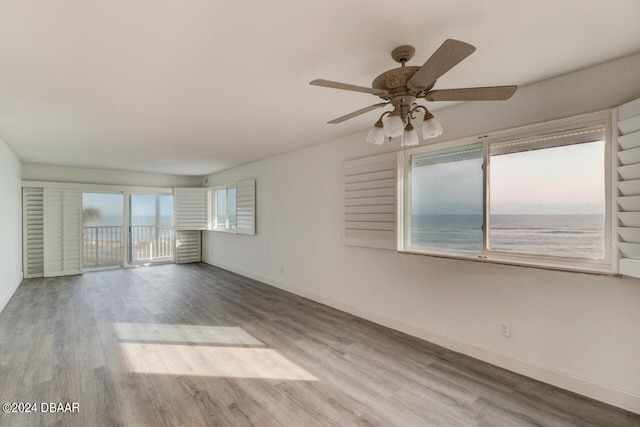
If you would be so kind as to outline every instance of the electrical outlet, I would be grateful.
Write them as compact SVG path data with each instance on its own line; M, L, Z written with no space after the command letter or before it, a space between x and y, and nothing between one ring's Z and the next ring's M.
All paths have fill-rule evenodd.
M501 324L501 335L505 337L510 337L511 335L511 325L509 322L503 321Z

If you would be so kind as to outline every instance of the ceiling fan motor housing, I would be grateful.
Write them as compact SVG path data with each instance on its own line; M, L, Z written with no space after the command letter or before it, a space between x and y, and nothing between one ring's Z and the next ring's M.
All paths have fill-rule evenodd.
M433 84L428 88L410 89L407 82L423 67L417 66L406 66L405 63L411 59L415 53L415 48L409 45L403 45L394 49L391 54L392 58L403 66L386 71L375 78L372 84L372 88L382 90L389 94L379 95L382 99L389 100L395 105L404 103L404 99L395 99L401 97L413 97L413 103L416 97L422 95L431 88Z
M378 96L391 102L404 120L410 108L415 102L417 98L423 96L433 85L427 88L415 90L410 89L406 84L421 67L413 66L404 66L387 71L376 77L372 84L372 88L386 91L388 93Z
M408 94L411 92L407 85L407 83L421 67L413 66L406 66L397 68L384 72L374 79L372 86L374 89L378 89L386 91L390 94L385 97L381 96L385 99L389 99L397 95Z

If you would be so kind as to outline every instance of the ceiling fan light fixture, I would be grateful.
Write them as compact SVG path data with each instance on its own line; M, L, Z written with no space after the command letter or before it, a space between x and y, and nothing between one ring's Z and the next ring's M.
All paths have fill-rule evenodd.
M419 140L418 135L410 121L409 121L405 127L403 136L403 140L401 144L402 147L409 146L415 146L419 144Z
M431 113L427 112L423 120L422 129L422 134L424 139L435 138L443 134L443 128L441 124L438 119L434 117Z
M385 132L382 120L378 120L369 132L366 138L366 141L372 144L377 145L383 145L385 141Z
M384 118L384 127L385 136L392 138L398 137L402 135L404 131L404 123L402 119L399 114L394 112Z
M467 43L453 39L446 39L422 66L405 65L414 55L416 49L409 45L398 46L391 53L392 59L402 65L379 74L368 87L355 85L321 79L311 80L311 85L364 93L376 95L384 101L358 110L328 122L333 125L348 120L378 108L393 104L394 110L385 112L381 117L383 124L376 124L367 135L367 141L377 145L381 145L388 139L404 136L402 146L417 145L419 140L416 132L410 122L417 119L416 115L421 111L425 112L421 132L424 140L438 137L443 134L443 128L440 122L423 106L416 104L416 100L421 98L427 101L493 101L509 99L517 89L516 85L443 89L432 89L438 79L474 52L477 48Z

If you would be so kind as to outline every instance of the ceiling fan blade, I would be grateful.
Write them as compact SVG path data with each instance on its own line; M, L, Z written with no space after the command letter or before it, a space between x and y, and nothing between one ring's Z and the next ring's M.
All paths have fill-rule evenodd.
M369 106L351 113L332 120L326 123L333 124L337 124L358 116L365 113L384 106L388 105L390 103L386 102L384 103L380 103Z
M515 92L518 87L514 85L512 86L506 86L484 87L471 88L449 89L429 91L424 98L428 101L475 101L498 100L508 100Z
M388 92L384 90L376 89L354 85L337 82L327 80L319 79L315 79L308 84L312 85L326 87L345 90L367 93L377 95L388 95Z
M408 82L408 87L414 90L427 88L434 84L437 79L475 51L475 47L467 43L452 39L447 39L424 64Z

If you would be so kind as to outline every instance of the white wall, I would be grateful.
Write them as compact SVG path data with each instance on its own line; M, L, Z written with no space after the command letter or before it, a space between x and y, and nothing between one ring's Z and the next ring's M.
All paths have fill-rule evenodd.
M1 240L0 249L0 311L4 308L22 280L22 214L21 165L19 160L10 148L0 138L0 236Z
M24 163L22 166L22 179L26 181L40 181L97 184L138 186L145 187L177 187L200 186L200 178L193 176L181 176L132 172L99 169L77 168Z
M206 262L226 268L479 358L542 380L640 413L640 280L444 259L348 246L342 244L342 164L346 160L398 149L397 143L378 148L364 142L365 132L209 176L209 186L247 178L257 178L257 236L237 236L213 232L204 232L203 255ZM521 88L510 101L502 103L466 103L436 112L447 132L441 139L451 139L609 108L640 96L640 54ZM512 338L505 338L500 335L500 321L512 322Z

